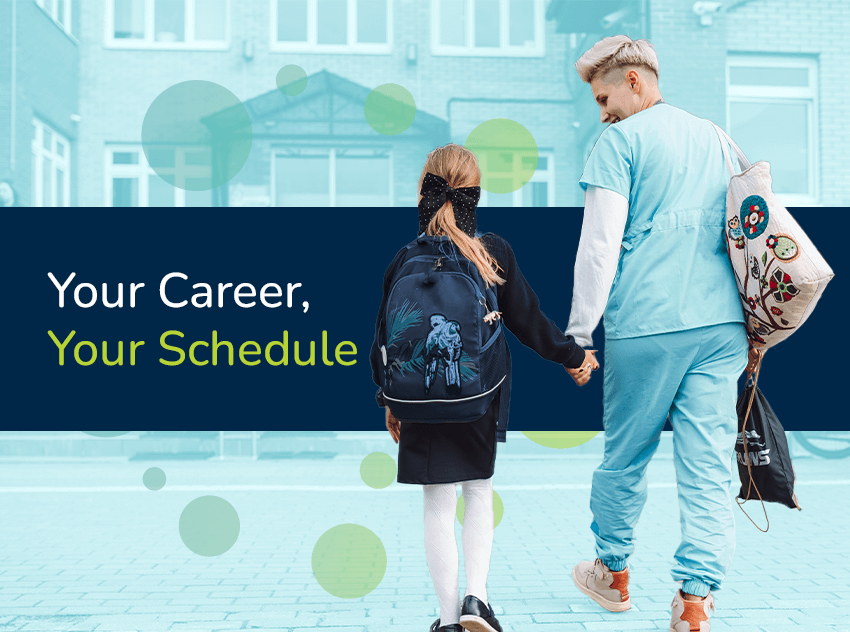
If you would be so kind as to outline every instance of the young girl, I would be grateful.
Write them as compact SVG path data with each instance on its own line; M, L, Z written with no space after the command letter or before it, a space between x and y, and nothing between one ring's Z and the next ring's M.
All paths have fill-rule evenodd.
M486 584L489 568L494 525L492 478L498 441L505 441L510 380L510 362L508 358L508 375L486 413L475 422L437 424L400 422L386 406L386 427L399 445L398 482L423 485L425 541L427 563L440 603L440 618L431 625L430 632L502 632L488 599ZM419 235L445 235L461 255L473 263L489 287L496 286L496 296L503 323L526 345L543 357L571 369L579 385L588 380L591 368L599 367L591 352L586 352L541 312L537 297L518 268L511 246L502 238L492 233L481 235L476 232L476 208L480 193L480 173L474 153L458 145L450 144L429 153L420 178ZM462 533L467 587L462 604L459 600L458 553L454 527L457 483L461 484L465 505ZM391 280L404 259L406 248L401 249L385 273L380 321L386 307ZM370 355L375 383L380 385L381 352L375 342ZM376 396L380 406L386 404L380 387Z

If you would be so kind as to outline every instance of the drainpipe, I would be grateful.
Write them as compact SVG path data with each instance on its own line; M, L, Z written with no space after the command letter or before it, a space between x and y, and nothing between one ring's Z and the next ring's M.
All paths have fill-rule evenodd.
M16 130L16 8L17 0L12 0L11 5L11 83L10 126L10 170L14 175L16 164L15 160ZM18 186L19 191L21 186Z

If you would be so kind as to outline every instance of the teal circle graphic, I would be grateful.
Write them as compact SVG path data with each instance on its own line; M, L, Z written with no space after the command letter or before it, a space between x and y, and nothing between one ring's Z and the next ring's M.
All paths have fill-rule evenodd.
M486 121L475 128L469 135L464 146L476 155L481 173L481 188L491 193L502 194L514 192L529 182L537 169L538 159L538 145L529 130L516 121L501 118Z
M493 495L494 529L501 522L504 512L504 505L502 500L498 493L494 491ZM461 494L456 505L456 516L461 525L463 525L463 518L465 511L465 503L463 494Z
M180 536L186 546L193 552L201 556L210 557L221 555L229 550L238 538L240 530L240 522L236 510L228 501L216 496L203 496L192 501L184 508L179 520L179 530Z
M365 457L362 461L360 467L360 475L365 484L375 489L382 489L387 487L393 483L396 477L397 471L396 463L389 454L381 452L374 452Z
M112 438L120 436L128 433L130 431L81 431L87 434L95 437L108 438Z
M305 70L297 65L288 65L281 68L278 72L276 78L276 83L278 88L284 95L291 96L296 96L302 93L307 87L308 79Z
M769 220L770 215L767 203L762 197L754 194L745 198L741 205L740 218L741 225L745 237L749 239L753 239L759 236L766 230Z
M207 191L228 182L240 171L246 162L252 146L253 132L250 117L243 103L231 92L222 86L209 81L191 80L179 83L165 90L151 103L143 120L141 133L143 150L150 166L165 181L173 186L189 191Z
M317 541L312 554L312 568L317 581L325 591L334 596L347 599L360 598L372 592L381 582L385 574L387 563L386 551L379 537L366 527L354 524L342 524L328 530Z
M166 476L163 470L157 467L151 467L143 473L143 483L146 488L152 491L157 491L163 488L166 482Z
M400 134L410 127L416 117L416 105L412 94L402 86L395 84L383 84L370 92L365 101L364 110L365 117L369 125L378 133L389 136Z

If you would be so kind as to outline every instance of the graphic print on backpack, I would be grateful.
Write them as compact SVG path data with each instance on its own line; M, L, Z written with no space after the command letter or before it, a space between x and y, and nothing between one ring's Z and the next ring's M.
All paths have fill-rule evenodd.
M434 314L429 318L432 330L428 335L425 346L425 393L427 394L437 376L437 370L440 360L444 360L447 392L450 396L456 397L460 395L461 389L460 362L463 346L463 342L460 334L461 326L459 322L452 320L447 320L443 314Z
M385 385L392 386L395 377L404 378L406 373L424 373L424 394L428 393L438 377L446 375L447 393L453 397L459 396L463 382L473 379L477 374L476 365L463 349L463 344L460 334L461 325L458 321L448 320L443 314L433 314L429 320L431 330L426 338L406 338L403 333L412 328L417 328L422 322L422 311L417 304L406 301L390 312L387 327L387 343L382 353L386 353L385 366Z

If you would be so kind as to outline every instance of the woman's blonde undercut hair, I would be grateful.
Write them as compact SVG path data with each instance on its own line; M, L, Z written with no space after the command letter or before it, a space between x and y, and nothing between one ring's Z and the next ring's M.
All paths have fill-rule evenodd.
M502 269L478 237L470 237L457 226L451 201L447 200L430 221L426 233L430 235L446 235L457 247L463 255L475 265L488 286L506 283L496 272ZM444 178L450 187L457 188L480 186L481 174L475 154L462 146L452 143L434 150L429 154L419 179L418 191L420 191L426 174L430 173Z
M618 35L604 38L598 42L578 59L575 66L582 81L589 84L597 76L604 77L613 70L629 67L640 67L651 71L657 79L659 75L659 64L657 55L651 43L646 39L634 40L624 35Z

